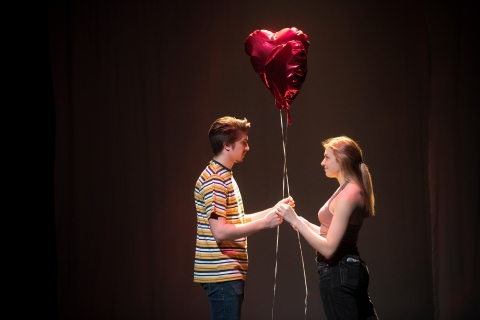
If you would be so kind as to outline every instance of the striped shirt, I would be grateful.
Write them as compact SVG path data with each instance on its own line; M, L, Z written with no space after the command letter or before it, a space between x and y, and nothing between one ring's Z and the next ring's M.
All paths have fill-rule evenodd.
M239 224L244 223L244 209L240 193L231 171L215 160L212 160L197 180L194 193L197 218L197 226L196 247L194 269L194 282L202 283L221 282L235 280L245 280L248 267L247 238L243 237L232 241L223 241L218 244L212 234L208 220L213 213L226 219L226 223L233 224Z

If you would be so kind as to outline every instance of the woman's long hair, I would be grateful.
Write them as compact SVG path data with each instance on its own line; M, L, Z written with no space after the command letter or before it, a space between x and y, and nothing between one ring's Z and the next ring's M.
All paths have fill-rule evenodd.
M370 217L375 215L374 206L375 199L374 198L373 186L370 173L367 166L363 161L363 156L362 151L357 143L347 136L340 136L338 137L330 138L322 142L323 147L331 149L337 161L339 161L343 172L346 179L352 180L361 187L367 213L366 216Z

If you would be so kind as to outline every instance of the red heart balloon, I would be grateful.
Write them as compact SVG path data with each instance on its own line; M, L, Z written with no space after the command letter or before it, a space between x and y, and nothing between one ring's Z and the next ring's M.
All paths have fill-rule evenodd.
M268 30L257 30L250 34L245 41L245 51L251 58L251 62L254 70L260 74L262 80L266 86L271 92L275 99L275 105L280 110L285 109L287 117L288 123L292 124L289 112L290 106L293 100L300 91L307 73L307 56L309 44L308 37L302 31L295 28L285 28L276 33Z

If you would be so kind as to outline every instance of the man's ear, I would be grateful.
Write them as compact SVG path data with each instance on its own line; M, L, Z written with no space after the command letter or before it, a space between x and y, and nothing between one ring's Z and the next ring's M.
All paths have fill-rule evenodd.
M228 142L224 142L223 146L224 150L228 151L226 152L230 151L231 147L230 143L229 145Z

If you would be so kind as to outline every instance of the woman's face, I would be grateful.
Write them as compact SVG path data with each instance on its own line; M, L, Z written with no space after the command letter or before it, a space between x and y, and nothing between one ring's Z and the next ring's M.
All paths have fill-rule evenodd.
M340 172L341 170L341 166L339 162L336 159L331 148L325 148L324 158L321 164L324 168L326 176L330 178L336 178Z

